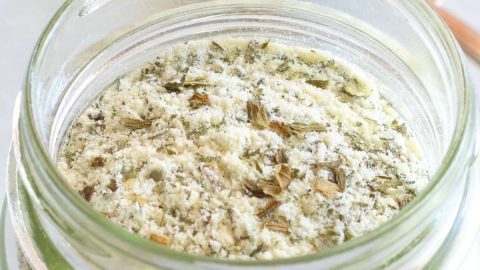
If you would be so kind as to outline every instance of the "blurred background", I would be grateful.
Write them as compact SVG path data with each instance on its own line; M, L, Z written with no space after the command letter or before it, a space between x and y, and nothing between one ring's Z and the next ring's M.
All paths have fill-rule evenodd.
M62 0L0 0L0 172L5 180L6 159L10 141L12 112L16 96L21 90L26 68L36 41L44 27L50 18L63 2ZM480 0L447 0L438 2L447 11L480 33ZM476 248L471 251L471 255L465 264L463 269L480 269L480 240ZM470 58L469 62L473 82L480 91L480 63ZM0 180L0 207L2 204L6 185Z

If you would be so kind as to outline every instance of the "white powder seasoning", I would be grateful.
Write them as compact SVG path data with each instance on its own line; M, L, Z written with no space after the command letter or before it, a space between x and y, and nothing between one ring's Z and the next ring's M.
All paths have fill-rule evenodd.
M58 165L70 183L95 209L133 233L179 251L230 259L270 259L303 255L342 243L376 228L391 218L423 188L428 180L428 173L407 126L378 93L374 84L348 65L316 50L287 46L272 42L238 39L194 41L174 46L164 51L145 67L120 79L104 92L73 124L58 155Z

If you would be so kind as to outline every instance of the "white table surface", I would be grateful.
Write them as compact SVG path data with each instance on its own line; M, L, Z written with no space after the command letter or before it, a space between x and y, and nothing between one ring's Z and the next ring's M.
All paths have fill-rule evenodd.
M2 203L5 190L5 185L2 180L5 179L6 161L11 133L11 121L12 113L15 97L21 89L26 67L34 45L44 27L50 18L63 1L59 0L0 0L0 81L2 86L0 88L0 172L3 177L0 178L0 207ZM480 32L480 0L446 0L445 7L450 11L475 28ZM462 269L480 269L480 241L478 240L476 249L472 249L471 255ZM472 78L480 92L480 66L472 61L470 62Z

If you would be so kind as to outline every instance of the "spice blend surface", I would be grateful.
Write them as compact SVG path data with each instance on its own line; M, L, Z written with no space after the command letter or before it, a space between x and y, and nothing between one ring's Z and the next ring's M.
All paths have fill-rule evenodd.
M88 107L72 125L58 154L58 165L71 185L98 211L131 232L162 245L195 254L234 259L270 259L304 255L344 242L374 229L397 214L428 183L428 173L415 140L405 123L379 94L376 86L368 77L342 61L316 50L288 46L266 40L223 39L194 41L170 47L143 68L119 79Z

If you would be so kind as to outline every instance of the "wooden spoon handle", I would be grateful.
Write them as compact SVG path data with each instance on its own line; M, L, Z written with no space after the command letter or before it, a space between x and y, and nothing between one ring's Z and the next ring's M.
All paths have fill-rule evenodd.
M443 18L454 34L458 40L464 51L478 62L480 63L480 34L467 25L444 10L434 5L433 5L437 11Z

